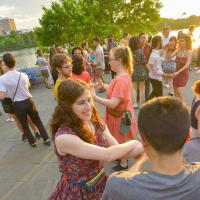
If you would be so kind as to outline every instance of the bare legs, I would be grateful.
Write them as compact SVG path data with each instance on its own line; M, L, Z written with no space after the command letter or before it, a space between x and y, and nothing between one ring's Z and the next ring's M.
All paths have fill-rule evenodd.
M180 98L178 99L183 100L183 87L175 87L174 85L174 89L175 97Z
M51 89L50 85L48 83L48 78L44 77L45 84L48 89Z
M134 103L134 108L137 108L138 106L137 101L137 97L139 94L139 104L142 105L143 104L143 100L144 86L144 81L139 81L141 82L133 82L133 89ZM139 93L138 95L137 88L137 84L139 84Z

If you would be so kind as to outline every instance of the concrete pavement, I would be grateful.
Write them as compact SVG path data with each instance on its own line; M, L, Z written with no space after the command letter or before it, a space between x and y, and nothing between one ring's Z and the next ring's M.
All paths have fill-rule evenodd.
M48 147L42 144L42 140L39 141L37 148L30 147L29 144L21 141L21 135L14 122L6 123L7 115L3 114L0 118L0 200L46 200L53 190L60 177L60 172L59 174L57 159L53 151L53 145ZM41 119L49 131L48 122L54 110L56 103L53 94L53 90L46 89L43 84L42 85L36 86L31 89L31 93L38 109ZM190 79L187 85L184 89L184 102L190 107L193 97L191 86L195 80L198 80L199 76L195 75L194 72L190 72ZM106 162L105 167L107 174L111 174L111 167L115 164ZM104 106L97 104L97 108L104 119L105 110ZM110 75L106 74L105 77L108 83L110 80ZM164 94L167 95L169 89L164 89ZM148 163L145 168L150 170L150 166ZM135 112L136 119L138 114L138 109ZM105 97L105 93L103 94L97 94ZM132 159L129 164L133 163Z

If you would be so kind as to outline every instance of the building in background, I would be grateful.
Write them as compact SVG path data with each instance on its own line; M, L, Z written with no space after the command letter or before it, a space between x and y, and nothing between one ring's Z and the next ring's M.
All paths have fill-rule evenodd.
M0 18L0 34L6 35L10 33L12 30L16 31L16 27L14 19L6 18Z

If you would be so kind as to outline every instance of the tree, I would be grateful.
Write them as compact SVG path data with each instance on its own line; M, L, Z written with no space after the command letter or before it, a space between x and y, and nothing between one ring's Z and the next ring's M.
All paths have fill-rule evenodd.
M142 31L149 32L155 32L156 28L155 24L159 21L160 17L159 11L162 6L159 0L111 0L60 0L57 2L52 2L50 9L43 7L44 14L40 20L40 26L35 29L37 39L40 44L46 46L50 46L56 44L64 44L72 41L78 43L84 40L86 41L91 40L94 36L98 36L101 38L105 38L109 33L113 33L117 38L121 38L123 32L128 32L134 34L138 33Z

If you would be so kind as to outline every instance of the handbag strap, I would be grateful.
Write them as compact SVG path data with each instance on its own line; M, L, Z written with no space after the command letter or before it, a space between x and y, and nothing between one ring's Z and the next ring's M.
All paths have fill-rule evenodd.
M125 110L123 111L127 111L129 100L124 100L124 102L126 102ZM116 79L115 81L112 88L111 89L111 97L116 83Z
M20 77L19 75L17 86L13 97L12 100L13 101L16 95L18 88L21 77L21 73L20 72Z

